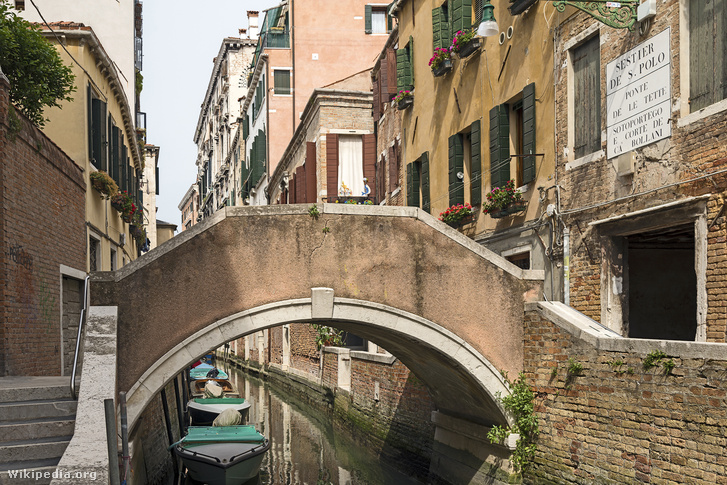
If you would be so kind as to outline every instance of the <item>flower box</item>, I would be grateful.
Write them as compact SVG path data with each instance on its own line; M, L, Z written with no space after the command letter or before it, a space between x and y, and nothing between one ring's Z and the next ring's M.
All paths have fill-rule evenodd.
M412 106L413 102L413 96L407 96L400 99L397 103L397 109L400 110L404 110Z
M518 201L510 203L507 207L507 213L509 214L513 214L518 213L524 211L527 207L526 203L523 201Z
M495 219L503 218L508 216L508 213L507 209L492 209L488 212L490 216L491 217Z
M466 216L465 216L458 220L446 222L449 226L455 228L455 229L474 222L475 221L474 214L470 214Z
M442 76L452 70L452 64L450 59L444 59L437 68L433 68L432 71L434 77L438 77Z
M460 47L457 53L460 58L465 58L471 55L476 52L480 49L481 45L480 39L474 38L469 41Z

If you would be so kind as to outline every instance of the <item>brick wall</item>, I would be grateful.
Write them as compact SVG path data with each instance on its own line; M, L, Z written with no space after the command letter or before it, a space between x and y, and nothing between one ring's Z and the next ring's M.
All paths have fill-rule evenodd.
M680 45L680 1L668 0L659 4L659 11L646 36L623 29L612 29L600 24L591 17L581 13L568 17L559 25L556 46L556 64L563 67L570 62L565 44L575 42L591 27L597 24L600 37L601 95L601 130L606 132L606 65L617 57L667 28L671 28L671 94L674 101L671 116L672 136L635 150L635 169L633 175L618 176L614 159L607 160L605 155L576 167L567 167L568 131L568 69L559 69L556 80L556 127L558 166L558 182L562 187L563 223L571 232L570 277L570 305L599 322L602 314L602 301L609 298L604 292L602 272L609 261L603 256L607 249L597 227L588 225L593 221L647 209L693 196L712 194L707 203L707 266L705 286L707 290L706 341L727 342L727 303L725 285L727 279L724 260L727 255L727 235L725 214L722 209L727 191L726 173L707 175L727 169L727 111L718 112L701 120L680 124L682 108L689 102L689 93L682 93L680 68L688 51ZM674 212L664 211L664 219L668 221ZM685 222L674 218L673 225ZM602 149L607 149L604 139Z
M79 269L85 268L86 231L85 224L85 184L81 169L51 141L20 114L14 115L8 110L8 85L4 77L0 77L0 192L2 203L0 214L0 272L3 278L0 312L0 375L61 375L61 286L60 264ZM10 119L17 128L10 131Z
M534 483L586 484L597 483L727 484L727 459L725 455L727 420L727 359L692 358L669 355L676 365L668 376L661 366L645 370L642 364L648 352L626 352L599 350L544 319L534 311L527 311L525 318L525 373L536 394L536 413L539 419L540 433L535 464L527 478ZM569 358L584 368L577 377L568 378Z

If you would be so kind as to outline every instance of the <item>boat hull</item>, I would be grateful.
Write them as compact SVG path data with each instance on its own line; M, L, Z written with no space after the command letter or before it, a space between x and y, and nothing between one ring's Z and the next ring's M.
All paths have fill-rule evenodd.
M204 395L204 390L205 386L208 381L214 381L222 387L224 396L229 397L239 397L239 393L228 379L215 378L215 379L207 378L201 379L190 381L190 394L193 399Z
M195 435L187 442L182 442L174 447L175 454L180 457L187 470L187 475L193 480L210 485L239 485L255 477L259 471L264 455L270 449L270 442L249 426L233 426L220 428L208 427L192 427L188 436ZM236 436L230 435L237 429L246 430L256 435L251 437Z
M243 399L225 398L220 399L194 399L189 401L187 407L191 420L193 426L210 426L220 413L226 409L231 408L235 409L241 416L243 424L247 419L250 407L250 403ZM204 401L213 402L213 404L208 404ZM229 403L219 402L220 401L229 401Z

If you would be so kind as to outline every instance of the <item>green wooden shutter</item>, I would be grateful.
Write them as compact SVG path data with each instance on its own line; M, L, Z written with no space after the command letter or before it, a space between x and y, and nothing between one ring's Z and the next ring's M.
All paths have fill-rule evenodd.
M470 177L470 202L472 206L480 205L482 201L482 185L481 162L481 134L480 121L478 120L471 124L470 139L471 150Z
M431 212L430 187L429 167L429 163L428 152L424 152L420 158L421 164L421 189L422 209L427 212Z
M371 34L372 32L372 9L371 5L365 5L365 33L367 34Z
M440 48L448 48L451 44L451 36L449 30L449 22L447 16L447 8L443 5L432 10L433 45L433 49Z
M510 170L509 135L508 104L502 104L495 107L490 110L490 168L491 188L503 186L510 179Z
M87 131L88 151L88 155L89 159L93 159L93 131L94 133L93 124L93 100L92 89L90 83L87 86L86 100L87 98Z
M461 134L455 134L449 138L449 205L464 204L464 180L460 180L457 176L457 174L464 171L464 161L463 138Z
M249 134L249 115L248 117L247 113L243 119L243 140L246 142Z
M409 42L407 46L408 58L408 65L410 84L410 89L413 89L415 82L414 69L413 67L414 63L413 40L413 36L409 35Z
M406 69L406 65L408 61L406 48L396 50L397 70L397 91L400 91L408 89L410 84L408 81Z
M121 169L120 158L119 139L119 135L120 131L116 126L112 126L111 149L111 164L112 166L113 178L119 187L121 189Z
M126 146L123 142L123 138L120 137L119 143L120 145L120 173L121 183L120 188L124 191L128 191L128 166L126 162Z
M106 149L105 141L106 141L105 133L106 129L106 103L96 98L92 98L92 161L94 166L100 170L108 170L107 164Z
M453 37L458 31L463 31L471 28L472 22L472 0L451 0L450 3L451 6L450 13L452 21L451 24L451 32Z
M416 162L414 162L407 165L407 206L419 207L419 194L420 190L419 181L419 168Z
M522 184L527 184L535 179L535 172L536 170L535 157L531 155L536 153L535 124L535 84L531 83L524 88L522 93L523 111L523 155L529 155L523 158L523 177Z

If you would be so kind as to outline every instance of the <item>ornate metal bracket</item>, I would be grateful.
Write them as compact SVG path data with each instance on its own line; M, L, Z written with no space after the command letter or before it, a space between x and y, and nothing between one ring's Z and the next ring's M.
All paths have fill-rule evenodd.
M583 1L561 0L553 0L553 6L560 12L564 12L567 6L572 6L587 13L601 22L613 28L627 28L632 31L634 30L637 18L637 11L639 4L639 0L611 1Z

